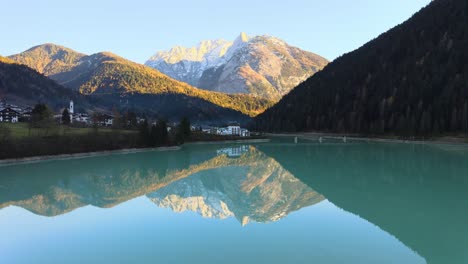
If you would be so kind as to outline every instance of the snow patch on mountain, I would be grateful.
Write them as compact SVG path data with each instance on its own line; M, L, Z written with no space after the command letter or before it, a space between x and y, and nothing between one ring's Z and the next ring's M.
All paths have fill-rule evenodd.
M242 32L233 42L223 40L203 41L195 47L187 48L177 46L168 51L160 51L146 62L146 65L152 67L173 78L203 89L227 93L245 93L273 100L278 100L301 82L323 68L329 61L315 54L290 46L284 41L278 38L270 36L261 36L251 37Z

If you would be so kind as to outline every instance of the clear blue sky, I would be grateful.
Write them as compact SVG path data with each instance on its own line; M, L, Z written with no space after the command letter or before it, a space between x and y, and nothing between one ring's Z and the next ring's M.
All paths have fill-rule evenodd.
M319 54L329 59L333 59L342 54L353 50L387 30L404 21L431 1L429 0L303 0L271 1L242 0L230 1L208 0L187 1L135 0L122 1L118 0L84 0L76 1L54 0L0 0L0 31L2 36L0 43L0 54L5 56L14 54L43 43L53 43L63 45L78 51L89 54L101 51L110 51L134 61L142 63L157 51L168 49L174 45L193 46L201 40L223 38L232 41L242 30L250 35L261 35L266 34L279 37L291 44Z

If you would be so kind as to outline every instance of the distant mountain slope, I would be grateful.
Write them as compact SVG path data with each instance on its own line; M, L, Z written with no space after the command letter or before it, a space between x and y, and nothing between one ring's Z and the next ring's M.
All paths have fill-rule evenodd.
M0 56L0 61L1 63L5 63L10 64L15 63L14 61L6 57Z
M34 47L22 53L10 56L11 59L17 62L28 66L47 76L53 75L69 70L79 64L80 60L86 55L58 45L48 43Z
M468 132L468 63L468 0L435 0L407 21L360 48L335 60L322 71L301 84L276 105L257 118L257 129L268 131L324 131L378 134L421 135L463 131Z
M59 108L67 105L70 99L72 99L82 106L89 106L87 99L83 96L60 85L26 66L14 63L12 60L0 56L0 99L6 99L8 102L20 104L32 105L40 102L49 104L52 108Z
M165 52L159 52L148 60L146 64L176 79L207 90L233 94L238 93L250 94L271 100L278 100L295 86L320 70L327 64L327 60L315 54L290 46L285 42L277 38L269 36L259 36L250 38L243 32L233 43L224 40L208 41L203 41L196 47L189 48L177 47Z
M50 44L37 46L21 54L10 56L10 58L20 63L24 63L45 74L65 86L84 94L91 95L125 95L132 94L163 95L172 94L194 99L188 104L197 104L201 101L206 101L219 107L241 112L250 116L254 116L264 111L272 103L266 100L244 95L228 95L221 93L210 92L192 87L184 83L174 80L152 68L132 62L111 53L104 52L86 56L63 47Z
M165 118L171 121L178 121L185 116L190 119L192 123L201 124L206 124L219 125L231 121L235 121L240 123L246 125L252 121L250 117L240 112L228 108L224 108L203 99L197 97L193 97L181 94L167 93L155 94L124 93L126 94L93 94L86 97L93 99L98 102L104 102L108 106L109 110L114 106L120 106L121 109L125 109L146 115L147 117L160 118Z

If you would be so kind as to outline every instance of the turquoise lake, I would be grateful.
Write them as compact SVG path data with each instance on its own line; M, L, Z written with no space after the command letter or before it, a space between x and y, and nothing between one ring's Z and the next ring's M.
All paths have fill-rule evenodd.
M280 263L468 263L468 148L456 146L371 143L301 141L295 145L292 139L276 139L269 143L185 145L181 150L148 152L5 166L0 167L0 263Z

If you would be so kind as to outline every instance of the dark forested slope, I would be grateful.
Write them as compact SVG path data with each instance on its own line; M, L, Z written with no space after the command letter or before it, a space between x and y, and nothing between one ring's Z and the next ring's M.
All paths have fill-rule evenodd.
M256 119L256 129L268 131L318 131L375 134L421 135L468 131L468 0L435 0L407 21L375 39L358 49L337 59L323 70L301 84L276 105L265 112Z
M9 102L30 105L41 102L41 103L45 103L54 108L59 108L68 105L70 99L72 99L80 105L87 108L89 105L88 99L76 92L70 90L58 84L54 81L46 77L32 69L26 66L15 63L11 60L0 56L0 100L6 100Z

